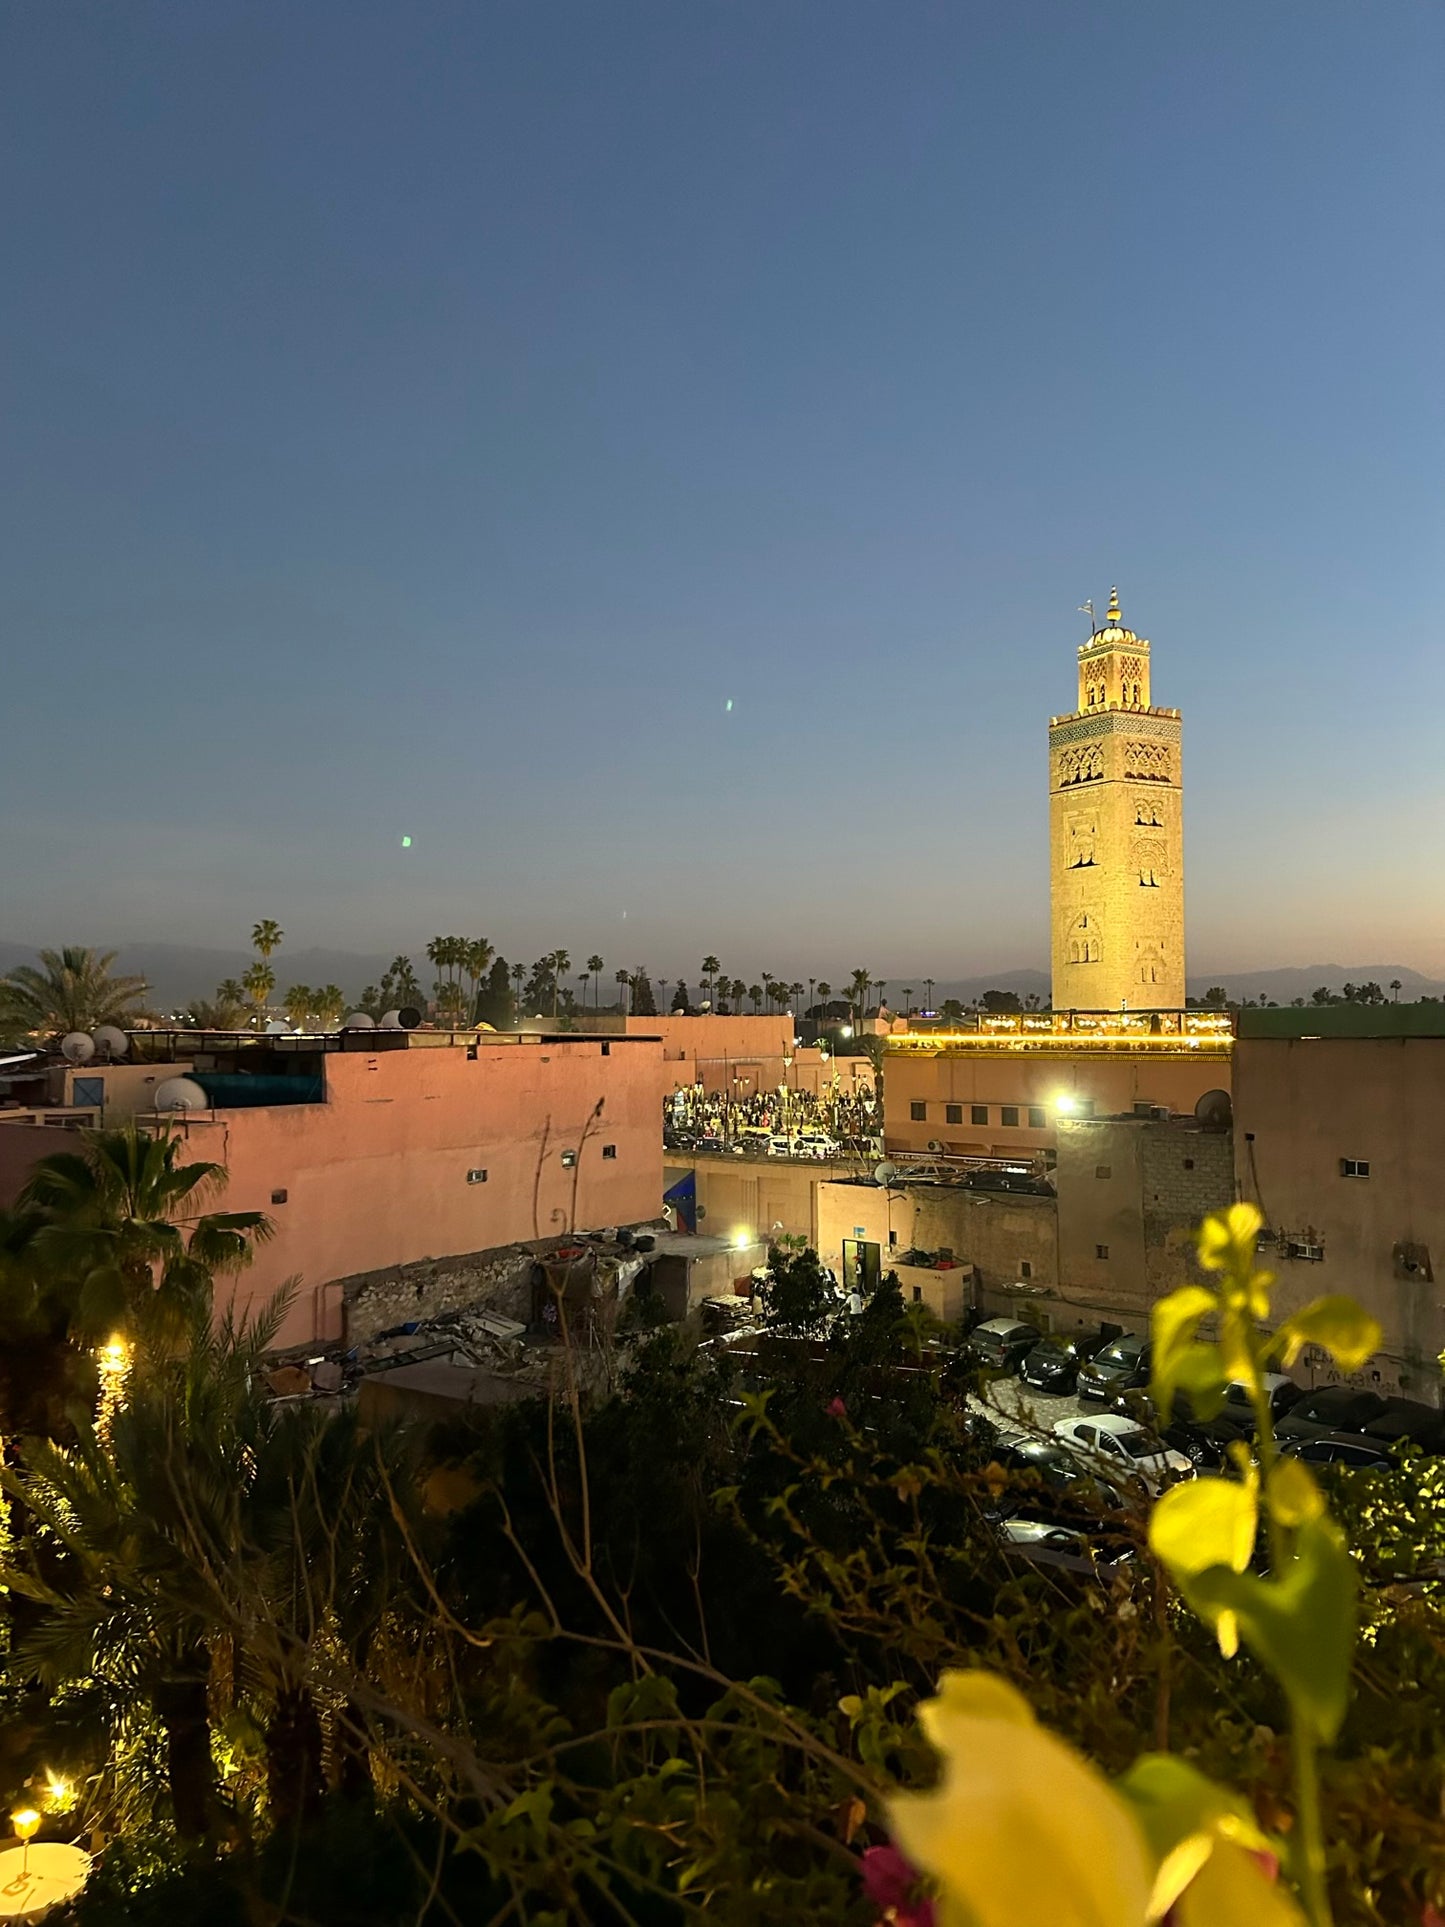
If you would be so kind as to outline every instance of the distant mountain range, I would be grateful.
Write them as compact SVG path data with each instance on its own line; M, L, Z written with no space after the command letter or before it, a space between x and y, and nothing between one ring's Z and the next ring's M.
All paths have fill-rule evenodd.
M1389 996L1391 981L1401 981L1400 1001L1409 1002L1423 995L1445 996L1445 983L1398 964L1372 963L1352 966L1325 964L1246 971L1218 970L1189 976L1188 993L1201 997L1211 987L1222 983L1233 999L1265 997L1284 1005L1322 986L1338 992L1346 982L1377 982ZM113 945L119 952L117 969L143 975L152 987L155 1008L181 1008L192 999L211 995L222 979L240 976L256 954L248 948L220 949L164 943ZM315 947L308 949L282 948L272 959L280 989L291 983L338 984L350 997L379 980L392 955ZM936 1008L949 996L971 1004L989 989L1013 991L1022 999L1034 994L1047 1001L1050 985L1048 972L1024 969L933 982L933 1003ZM37 959L34 946L0 942L0 974ZM889 1003L899 1000L908 980L887 979ZM432 974L423 955L414 959L423 984ZM921 1005L926 994L922 980L913 979L914 1005ZM696 995L695 978L688 979Z

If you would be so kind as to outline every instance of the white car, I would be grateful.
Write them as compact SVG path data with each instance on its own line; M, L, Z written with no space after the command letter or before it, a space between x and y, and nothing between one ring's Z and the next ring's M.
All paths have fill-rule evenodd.
M1113 1479L1128 1478L1141 1481L1152 1494L1194 1473L1195 1468L1184 1454L1162 1445L1132 1419L1121 1414L1067 1418L1054 1423L1053 1432L1062 1442L1103 1467Z
M823 1133L805 1132L798 1134L793 1143L793 1156L822 1160L836 1158L841 1154L842 1147L837 1140Z

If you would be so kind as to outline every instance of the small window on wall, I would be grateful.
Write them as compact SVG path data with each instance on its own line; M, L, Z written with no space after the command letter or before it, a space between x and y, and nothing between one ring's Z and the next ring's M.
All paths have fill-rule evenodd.
M1044 1107L1031 1105L1028 1109L1028 1124L1030 1129L1046 1129L1046 1112Z
M577 1163L577 1151L569 1149L561 1151L561 1162L564 1168L574 1168Z
M1015 1106L1002 1106L1001 1111L1001 1124L1005 1127L1017 1127L1019 1122L1019 1108Z
M976 1104L971 1107L971 1123L976 1126L982 1125L986 1126L989 1121L989 1106Z
M602 1158L605 1160L616 1160L617 1156L617 1148L616 1144L604 1144L602 1148Z
M472 1168L467 1171L467 1184L472 1185L488 1182L488 1173L485 1168Z
M961 1104L950 1103L945 1105L945 1121L949 1124L962 1124L963 1120L962 1110L963 1108Z
M1021 1279L1026 1280L1031 1279L1033 1275L1033 1269L1031 1261L1021 1260L1018 1269L1018 1274Z
M925 1101L912 1101L910 1105L910 1115L911 1121L926 1121L927 1113L927 1106Z
M917 1303L922 1303L922 1287L915 1284L912 1288L912 1302Z
M286 1204L288 1197L287 1189L283 1188L272 1189L270 1196L270 1202L274 1205Z
M1109 1257L1109 1246L1106 1244L1096 1244L1096 1258L1102 1260L1107 1260Z
M1340 1175L1346 1177L1368 1179L1370 1175L1370 1161L1346 1158L1340 1158Z
M1112 1176L1112 1167L1108 1164L1100 1164L1096 1166L1096 1179L1110 1179Z

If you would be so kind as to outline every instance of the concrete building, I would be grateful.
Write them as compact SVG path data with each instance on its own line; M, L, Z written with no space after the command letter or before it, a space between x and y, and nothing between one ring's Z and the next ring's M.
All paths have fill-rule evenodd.
M576 1232L655 1221L660 1211L662 1172L660 1117L666 1082L656 1039L584 1036L511 1037L360 1031L309 1038L138 1033L132 1072L170 1078L184 1070L214 1108L136 1115L140 1126L182 1134L190 1157L218 1162L229 1172L224 1208L266 1211L277 1229L249 1269L226 1282L239 1309L254 1305L292 1278L299 1287L282 1345L337 1339L347 1299L397 1292L412 1317L469 1300L531 1262L531 1248ZM56 1148L57 1132L14 1125L30 1142L0 1173L13 1192L37 1157ZM9 1139L0 1127L0 1161Z
M903 1176L886 1188L861 1177L823 1183L818 1198L818 1250L828 1263L861 1263L865 1269L897 1269L904 1291L942 1317L954 1320L968 1304L991 1316L1007 1312L1051 1330L1091 1329L1104 1322L1145 1330L1154 1301L1198 1275L1192 1248L1200 1219L1232 1202L1234 1178L1230 1131L1186 1120L1128 1116L1063 1121L1051 1186L1034 1193L989 1187L985 1181L918 1183Z
M1424 1004L1241 1011L1235 1068L1235 1158L1239 1195L1256 1202L1266 1217L1260 1262L1276 1273L1275 1310L1282 1317L1318 1295L1339 1292L1355 1297L1382 1323L1383 1350L1352 1378L1363 1385L1437 1402L1440 1390L1438 1355L1445 1344L1445 1279L1437 1283L1436 1267L1445 1264L1445 1006ZM1338 1376L1323 1354L1303 1360L1306 1370L1324 1379Z
M1052 1001L1055 1010L1183 1009L1185 1003L1183 839L1182 834L1182 725L1179 711L1151 705L1150 643L1123 626L1117 591L1112 591L1105 622L1078 651L1078 709L1052 719L1049 726Z
M1227 1014L1200 1010L1149 1013L1041 1013L1012 1016L981 1015L950 1031L922 1029L889 1037L884 1058L884 1130L887 1153L965 1157L1008 1157L1046 1160L1056 1147L1059 1117L1163 1112L1188 1116L1210 1091L1230 1092L1233 1022Z
M671 1089L701 1086L706 1092L739 1099L782 1088L821 1096L834 1087L847 1096L874 1085L872 1065L866 1057L837 1057L814 1045L799 1044L792 1015L699 1014L617 1018L604 1013L578 1019L583 1034L598 1032L659 1039Z

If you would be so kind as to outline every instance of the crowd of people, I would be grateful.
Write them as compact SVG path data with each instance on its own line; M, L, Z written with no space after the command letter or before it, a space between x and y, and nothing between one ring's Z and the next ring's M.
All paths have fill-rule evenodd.
M872 1087L854 1091L831 1090L821 1095L810 1091L772 1089L741 1095L692 1087L674 1093L664 1100L664 1135L674 1145L682 1138L713 1138L733 1145L763 1133L796 1136L803 1133L828 1137L847 1149L867 1150L882 1135L882 1107Z

